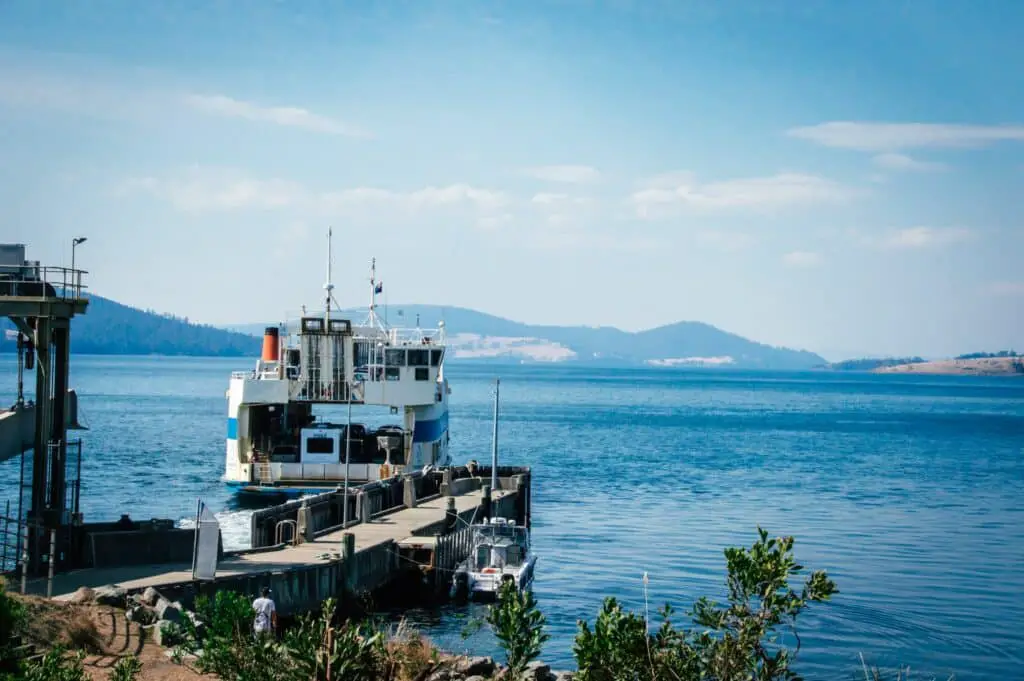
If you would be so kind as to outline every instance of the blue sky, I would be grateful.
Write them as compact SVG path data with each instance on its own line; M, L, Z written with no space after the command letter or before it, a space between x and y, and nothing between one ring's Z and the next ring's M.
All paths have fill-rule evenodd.
M274 320L322 297L328 225L335 231L335 285L343 306L365 301L369 260L374 256L390 302L460 305L532 323L606 325L638 330L685 319L704 321L763 342L810 349L832 358L868 354L941 354L1024 345L1024 222L1019 198L1024 185L1024 52L1018 47L1024 4L1014 2L782 2L763 0L708 2L298 2L142 3L106 1L54 3L0 2L0 240L28 242L31 258L69 264L71 237L87 235L77 256L97 294L215 324Z

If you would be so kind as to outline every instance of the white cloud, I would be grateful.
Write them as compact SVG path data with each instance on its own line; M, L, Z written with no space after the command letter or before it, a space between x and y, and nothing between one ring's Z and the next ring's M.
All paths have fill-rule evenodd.
M554 182L573 184L582 184L596 182L600 177L600 172L594 167L583 165L550 165L525 169L525 173L537 179Z
M186 95L183 100L187 106L200 112L208 114L270 123L282 126L299 128L314 132L352 137L369 137L368 133L355 126L340 120L316 114L305 109L294 107L266 107L218 94L216 95Z
M1024 125L970 125L923 123L893 123L836 121L816 125L793 128L787 131L787 135L813 142L824 146L864 151L887 152L904 149L930 147L941 148L976 148L1003 141L1024 141Z
M783 263L791 267L814 267L822 263L822 257L819 253L806 251L794 251L783 255Z
M1024 297L1024 281L1005 281L992 284L990 288L990 292L995 295L1004 296L1015 296Z
M888 170L914 172L929 172L946 170L948 168L945 164L918 160L906 155L897 153L885 153L877 155L873 158L874 163L879 166Z
M969 240L974 237L974 231L963 228L937 228L921 226L897 230L883 237L872 239L871 243L885 250L912 250L941 247Z
M587 219L594 217L594 201L588 197L575 196L563 193L542 193L534 194L530 201L530 205L544 220L548 225L562 227L572 224L578 224Z
M796 205L841 201L858 193L850 188L827 179L811 175L795 173L782 173L773 176L745 178L702 184L697 183L689 175L675 174L653 178L647 182L647 188L634 192L631 197L637 215L646 218L663 216L683 207L700 210L773 209ZM673 180L679 184L669 186Z
M288 209L302 215L335 215L370 209L392 208L413 213L447 207L468 208L494 217L504 209L509 200L503 193L462 183L439 187L431 186L405 192L371 187L361 187L319 192L298 183L281 179L252 179L229 171L198 169L173 178L149 177L129 180L119 187L120 193L142 192L170 203L179 210L196 213L202 212Z
M239 210L268 210L300 206L309 199L305 189L296 183L278 179L262 180L224 176L202 176L193 173L186 177L171 179L163 179L154 177L134 178L123 183L118 189L121 194L142 192L171 204L179 210L192 213Z

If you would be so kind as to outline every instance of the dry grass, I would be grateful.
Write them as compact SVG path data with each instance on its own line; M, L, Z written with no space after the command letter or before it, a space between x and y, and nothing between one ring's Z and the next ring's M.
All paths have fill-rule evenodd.
M407 625L406 620L402 619L398 624L385 633L387 638L386 649L386 664L390 673L389 677L395 681L416 681L424 677L426 672L437 666L441 655L437 648L418 632Z
M77 650L83 650L89 653L101 653L104 649L104 645L96 626L93 613L93 606L59 603L40 597L9 594L24 605L26 613L26 624L25 637L30 642L46 648L58 645Z

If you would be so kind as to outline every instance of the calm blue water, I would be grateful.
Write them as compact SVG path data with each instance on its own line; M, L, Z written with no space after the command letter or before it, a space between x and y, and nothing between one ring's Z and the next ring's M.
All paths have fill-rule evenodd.
M489 458L493 374L502 373L502 461L535 467L534 543L541 557L535 591L553 634L543 658L557 667L572 667L572 642L578 619L594 619L604 595L614 595L637 609L643 608L642 572L649 572L651 610L667 600L683 611L700 595L721 596L724 588L724 546L750 544L758 523L774 534L794 534L797 556L809 569L826 568L843 592L830 604L811 608L802 621L800 667L809 679L861 677L859 655L881 666L909 665L915 673L962 679L1020 679L1024 659L1024 380L784 373L706 373L669 370L586 370L560 367L483 368L453 364L448 368L452 387L452 441L457 461ZM133 517L189 518L198 496L220 510L229 545L247 541L248 513L234 504L218 480L222 472L228 371L249 366L247 360L80 357L74 360L73 384L80 392L86 458L82 501L87 519L111 519L130 506ZM494 655L494 642L485 630L463 641L459 631L479 609L453 608L411 615L440 646ZM13 356L0 356L0 401L10 403L14 388ZM18 465L0 464L0 502L15 493Z

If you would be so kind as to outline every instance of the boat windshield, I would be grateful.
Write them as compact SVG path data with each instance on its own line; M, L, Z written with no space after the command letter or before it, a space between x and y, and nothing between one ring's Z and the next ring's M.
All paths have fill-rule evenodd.
M507 525L490 524L484 525L474 526L474 530L476 541L508 539L519 545L525 545L528 541L528 533L527 528L517 525Z
M491 562L491 545L488 544L478 545L476 552L476 569L479 570L489 566Z
M508 566L520 566L524 562L526 547L524 543L511 541L499 538L497 541L491 542L477 543L475 547L474 562L476 571L489 567L502 568Z

